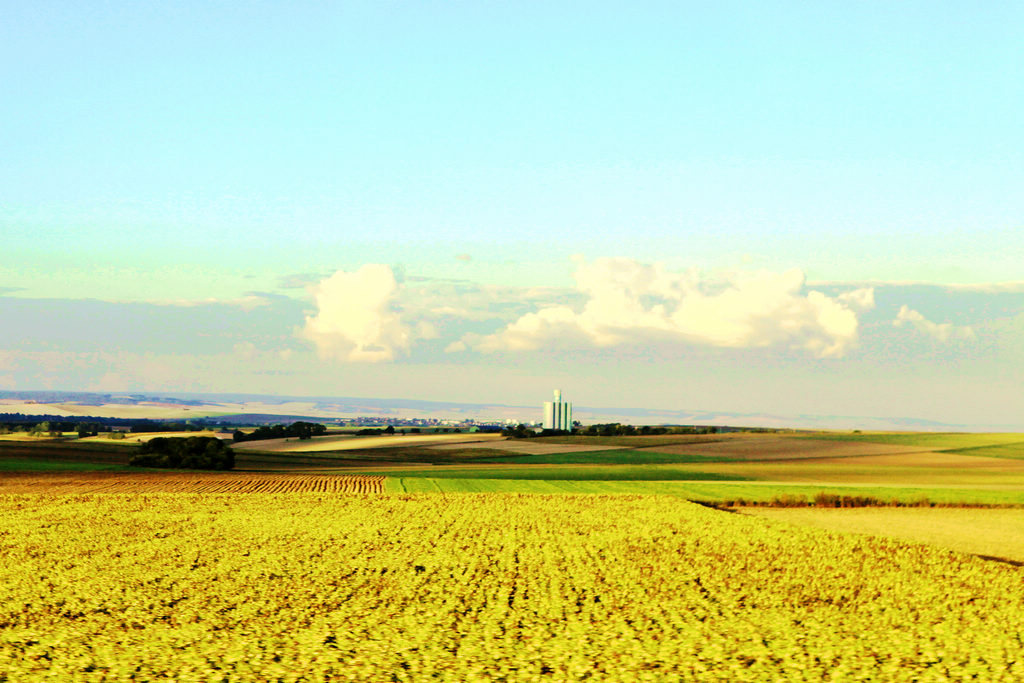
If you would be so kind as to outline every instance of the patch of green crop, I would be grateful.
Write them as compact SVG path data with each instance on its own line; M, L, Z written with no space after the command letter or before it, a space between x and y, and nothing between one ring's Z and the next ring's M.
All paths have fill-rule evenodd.
M1014 459L1024 459L1024 441L1014 443L1010 443L986 446L981 446L949 450L946 452L964 455Z
M130 469L126 466L110 463L99 463L77 462L45 460L29 458L6 457L0 459L0 471L9 472L56 472L65 471L72 472L95 471L113 471Z

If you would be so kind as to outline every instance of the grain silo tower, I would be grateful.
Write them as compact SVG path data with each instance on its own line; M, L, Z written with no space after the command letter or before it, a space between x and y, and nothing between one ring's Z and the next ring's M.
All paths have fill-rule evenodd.
M572 431L573 426L572 415L572 404L567 402L563 402L561 396L561 391L556 389L554 392L554 401L544 403L544 415L543 428L566 431Z

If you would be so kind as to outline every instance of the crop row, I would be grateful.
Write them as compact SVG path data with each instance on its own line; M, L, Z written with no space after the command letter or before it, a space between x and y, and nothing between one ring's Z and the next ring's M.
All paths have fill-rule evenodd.
M44 476L10 477L0 483L0 493L36 493L43 492L54 495L97 493L214 493L237 494L268 493L383 493L384 476L271 474L257 475L204 473L200 474L161 473L94 473L69 476Z

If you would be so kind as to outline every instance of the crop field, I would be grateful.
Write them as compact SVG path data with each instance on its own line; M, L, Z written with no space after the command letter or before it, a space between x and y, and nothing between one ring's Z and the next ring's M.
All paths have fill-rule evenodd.
M231 446L236 450L251 450L269 452L309 453L313 452L381 448L391 448L407 446L421 446L447 444L457 444L461 447L468 444L481 445L503 438L497 434L459 433L440 434L414 434L382 436L354 436L349 434L321 436L306 440L300 440L296 438L249 441L238 443Z
M676 498L655 496L389 495L302 493L140 493L136 495L0 495L4 563L0 567L0 668L6 680L253 680L609 680L1019 680L1024 678L1024 568L921 545L827 531L703 508Z
M939 433L935 434L915 433L883 433L847 434L823 434L819 438L837 441L888 444L923 447L945 452L979 456L1018 459L1024 459L1024 434L1016 433Z
M129 445L137 445L158 437L184 437L201 436L231 439L231 433L208 430L200 430L188 432L175 431L163 432L141 432L137 433L125 432L123 439L111 439L109 434L106 433L75 440L81 443L94 443L111 444L124 446Z
M804 526L810 526L829 530L885 536L910 542L925 543L935 546L992 558L1000 558L1024 564L1024 509L906 508L895 509L885 508L830 509L826 508L748 508L743 513L775 520L781 520Z
M951 453L957 453L967 455L985 457L1017 459L1024 460L1024 442L999 444L994 445L970 447L945 451Z
M54 495L97 493L122 494L157 493L218 493L233 494L311 492L316 493L379 493L384 491L384 476L300 474L271 474L253 475L238 473L201 472L189 473L150 471L136 472L95 472L87 474L31 474L9 475L0 480L0 494L23 493L43 493Z
M369 467L360 470L361 473L384 474L389 476L463 479L472 478L532 480L540 479L565 480L672 481L743 480L735 475L689 469L690 465L585 465L569 464L565 465L493 464L467 464L463 465L415 467L394 467L386 470Z
M619 446L609 445L591 445L588 440L579 440L579 443L551 443L545 438L511 439L503 439L493 438L484 443L478 445L512 455L516 454L529 455L542 455L587 452L597 452L609 450L621 450ZM445 451L457 450L465 447L465 443L456 443L429 446L432 450Z
M530 479L461 477L404 477L392 472L385 480L385 490L394 493L440 492L447 493L499 493L667 495L707 503L720 503L741 500L750 503L766 503L783 496L803 497L810 500L820 493L848 496L871 497L887 503L891 501L913 505L925 500L938 505L1024 506L1024 488L993 488L931 487L894 484L886 485L832 484L814 485L779 482L708 480L704 481L684 480Z
M916 432L868 432L866 433L825 433L815 434L806 438L851 442L874 443L910 446L940 450L948 450L1012 444L1024 444L1024 434L1016 433L938 433Z
M767 462L695 464L685 466L694 470L730 477L769 481L783 481L812 483L905 484L961 486L1024 487L1024 462L1016 460L980 457L938 452L900 454L781 462Z
M670 454L688 454L742 461L767 461L801 459L834 458L912 453L927 450L919 446L881 443L798 438L773 435L695 444L677 444L643 448L647 451Z
M606 465L613 464L628 465L728 461L728 458L711 456L659 452L651 449L626 449L611 447L599 447L601 450L584 450L580 447L552 445L540 447L548 449L566 449L564 450L552 450L542 454L519 453L487 458L490 462L498 463L526 465L555 464Z
M544 456L544 460L572 460L568 463L541 464L528 462L542 456L527 456L514 462L477 460L472 463L449 466L420 466L396 467L387 472L374 470L369 463L365 471L402 477L512 479L670 481L753 481L782 484L984 488L1024 491L1024 461L929 452L908 454L782 461L746 462L709 461L681 456L669 463L641 462L643 450L638 457L629 452L609 451L595 454L594 464L579 464L584 455ZM614 463L600 462L601 458L616 458Z
M694 444L711 443L764 437L764 433L731 432L710 434L671 434L649 435L613 436L597 436L563 435L529 438L532 443L601 446L611 446L619 448L627 447L632 448L665 446L680 444Z
M122 470L129 469L124 465L109 463L77 462L57 461L26 457L2 457L0 461L0 472L76 472Z

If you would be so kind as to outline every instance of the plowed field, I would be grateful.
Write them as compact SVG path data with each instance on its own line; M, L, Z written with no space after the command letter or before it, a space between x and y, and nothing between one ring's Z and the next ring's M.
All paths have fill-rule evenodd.
M94 473L9 475L0 480L0 494L19 493L81 494L88 493L285 493L294 492L349 493L384 493L384 476L276 474L254 475L235 473L116 473L96 472Z

